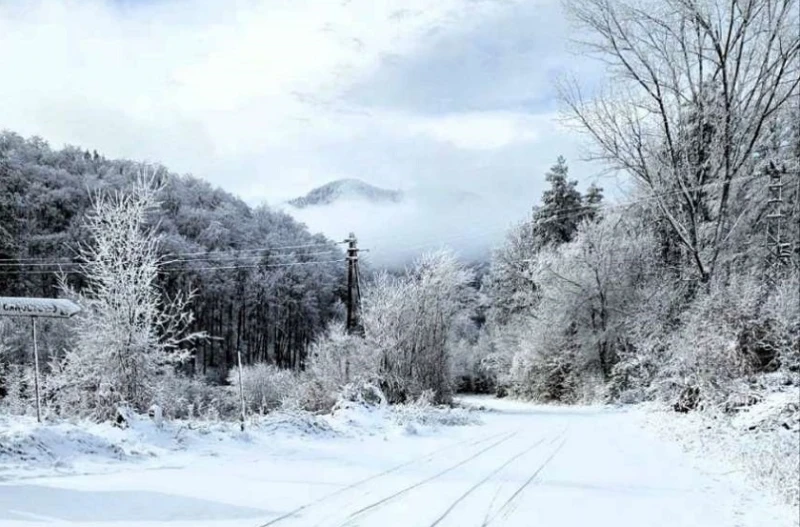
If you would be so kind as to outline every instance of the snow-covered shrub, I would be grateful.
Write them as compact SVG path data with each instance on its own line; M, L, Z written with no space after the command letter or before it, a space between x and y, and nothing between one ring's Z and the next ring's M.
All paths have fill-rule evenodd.
M342 389L339 395L338 401L349 401L364 405L375 406L385 406L387 403L387 398L379 386L371 382L356 382L345 385ZM433 398L432 392L425 392L429 400Z
M760 480L766 484L772 486L796 509L800 506L800 450L797 445L800 441L800 433L796 430L772 429L756 435L753 442L754 448L752 452L743 452L749 468L756 476Z
M511 392L514 381L511 371L516 356L519 350L519 330L522 324L509 324L501 326L492 325L484 329L479 340L479 345L482 349L483 357L481 361L481 369L486 372L494 386L494 393L499 397L505 397Z
M271 364L257 363L242 367L241 381L245 402L250 412L263 414L279 408L287 401L291 401L297 399L297 389L299 382L298 374L290 370L283 369ZM231 369L228 380L230 392L239 398L239 369Z
M301 372L290 372L261 364L245 368L245 396L251 406L256 403L256 411L265 411L279 407L289 410L299 409L315 412L326 412L332 409L343 393L355 386L367 385L378 382L380 363L374 347L369 347L362 337L348 334L342 324L334 324L310 347L305 370ZM238 387L238 372L232 371L229 378L231 384ZM266 401L264 405L255 402Z
M0 386L2 386L3 396L0 400L0 411L16 415L24 415L35 410L35 396L34 377L32 368L24 366L12 364L8 365L0 364Z
M373 347L368 346L362 337L348 334L342 324L333 324L322 337L311 346L303 383L311 383L316 390L321 391L318 401L309 401L307 389L305 400L306 404L312 403L315 408L320 408L335 400L337 396L346 385L377 382L379 375L379 356Z
M763 318L770 321L771 338L770 345L775 348L778 366L785 371L795 373L800 372L800 299L798 295L800 288L800 270L796 269L783 280L779 282L766 301L761 311ZM797 374L793 377L797 380Z
M337 402L339 395L339 391L316 377L305 372L300 372L296 374L296 384L293 391L282 402L282 408L289 411L300 410L317 413L325 413L331 410Z
M659 365L651 355L635 353L621 354L618 364L613 367L608 384L608 400L628 404L650 400L652 396L650 388L658 372Z
M516 357L511 370L511 375L514 381L511 386L512 394L519 397L545 403L549 402L572 403L578 402L581 398L580 392L581 372L577 366L574 357L567 353L555 355L537 356L532 355Z
M235 393L227 387L212 384L202 377L191 377L172 374L169 379L161 383L153 398L153 402L161 407L164 417L176 419L192 419L196 418L209 419L232 419L238 417L240 410L238 392Z
M603 377L593 353L586 353L575 345L574 333L564 328L564 320L557 311L539 311L537 316L517 320L512 324L497 330L499 345L511 352L510 358L504 358L509 352L495 354L488 358L501 364L508 360L507 375L499 377L498 381L512 396L543 402L575 403L584 401L591 402L600 396L597 377Z
M750 375L776 368L779 358L790 346L786 343L791 340L791 331L786 329L795 322L774 317L777 309L765 310L764 293L763 285L758 278L750 275L739 275L728 283L713 283L709 292L699 294L680 316L679 330L671 332L666 341L665 359L661 364L657 375L656 388L658 397L679 410L691 410L697 407L706 408L711 406L729 409L737 400L746 405L753 398L747 394L752 390L744 380Z
M391 410L392 419L398 424L409 430L415 425L430 426L462 426L480 423L480 420L475 413L465 409L435 404L435 394L431 391L424 391L416 400L393 406Z
M455 338L451 340L449 353L452 358L452 376L454 380L456 391L464 393L491 393L495 390L496 380L495 374L489 367L490 362L483 360L490 354L486 338L481 339L476 337L474 341L464 338Z
M713 407L704 412L694 412L678 419L673 415L667 420L660 418L652 423L668 434L674 434L676 439L700 454L721 460L727 465L733 464L761 486L776 492L797 509L800 504L800 420L800 387L785 387L785 380L781 375L769 374L761 377L760 381L767 380L768 386L760 386L772 392L763 394L763 400L733 413L726 413L721 409Z

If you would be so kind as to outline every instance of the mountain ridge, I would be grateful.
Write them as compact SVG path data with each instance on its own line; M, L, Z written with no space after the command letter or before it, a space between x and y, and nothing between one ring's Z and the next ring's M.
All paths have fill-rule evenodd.
M316 206L328 205L337 202L347 200L357 200L375 203L397 203L402 202L405 196L403 192L399 190L384 189L354 178L347 178L335 180L313 189L305 195L288 201L289 205L299 209Z

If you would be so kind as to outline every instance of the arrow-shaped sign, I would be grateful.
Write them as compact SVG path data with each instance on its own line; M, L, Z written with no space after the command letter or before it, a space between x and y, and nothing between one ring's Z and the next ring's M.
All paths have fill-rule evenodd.
M62 318L69 318L81 311L80 307L70 300L62 299L33 298L25 297L0 297L0 316L20 316L39 317Z

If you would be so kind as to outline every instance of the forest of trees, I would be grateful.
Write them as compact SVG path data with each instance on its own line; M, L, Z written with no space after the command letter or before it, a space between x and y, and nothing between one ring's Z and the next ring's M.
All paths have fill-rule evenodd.
M160 263L156 279L163 298L177 298L181 293L194 292L188 308L194 316L189 331L205 332L208 336L191 344L191 355L179 367L189 374L196 373L218 382L224 381L239 349L246 364L263 360L284 367L300 368L312 342L341 311L345 269L340 245L313 233L287 215L264 206L252 208L233 196L194 177L171 174L162 168L152 169L160 187L156 209L148 212L145 223L158 239L157 252ZM0 295L54 297L64 295L59 276L78 291L86 286L82 250L97 242L87 221L95 197L117 192L131 192L142 166L130 161L108 160L97 154L70 147L55 151L39 138L26 139L9 132L0 133ZM29 364L31 346L29 323L4 318L0 323L0 341L4 350L0 361L4 368ZM44 364L61 357L73 339L63 321L49 321L41 324L40 346Z

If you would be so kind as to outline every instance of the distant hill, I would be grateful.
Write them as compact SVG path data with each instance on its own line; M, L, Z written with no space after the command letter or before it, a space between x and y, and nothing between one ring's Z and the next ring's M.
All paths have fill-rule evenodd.
M385 189L371 185L358 179L340 179L314 189L304 196L293 199L288 202L292 206L300 209L310 207L328 205L343 201L364 201L375 204L392 203L399 203L404 199L403 191Z

